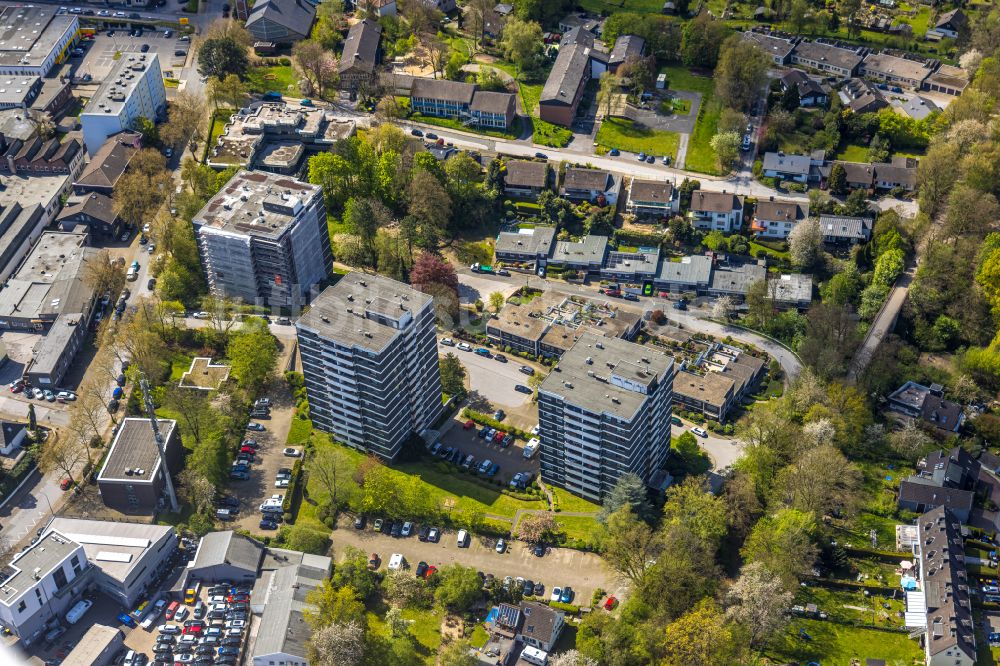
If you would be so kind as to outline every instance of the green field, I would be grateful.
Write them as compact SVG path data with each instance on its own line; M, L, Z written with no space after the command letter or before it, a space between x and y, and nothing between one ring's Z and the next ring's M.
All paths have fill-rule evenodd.
M907 634L860 628L838 624L828 621L793 619L785 631L769 643L765 655L780 663L791 661L805 662L816 661L822 664L849 665L854 658L863 663L865 659L882 659L894 666L909 666L922 657L923 652L917 642L908 638ZM808 635L809 640L799 634L800 629Z
M721 113L721 107L714 97L714 86L712 78L693 75L687 68L674 66L661 68L660 72L667 75L669 89L698 92L702 95L699 115L689 141L684 168L691 171L712 174L720 174L715 153L711 147L710 142L717 132L719 118Z
M274 65L276 66L269 66L251 67L246 76L246 80L251 92L262 93L273 91L294 96L299 96L295 74L291 66Z
M553 147L563 147L567 145L572 137L572 133L569 129L538 119L538 104L544 85L544 81L530 82L518 81L518 85L523 111L531 118L533 142L542 145ZM488 65L516 77L517 71L513 64L505 61L498 60Z
M600 511L601 506L579 497L563 489L550 487L550 491L555 499L559 509L564 512L589 512L596 513Z
M607 148L616 148L634 153L645 152L661 157L667 155L676 158L680 137L678 133L636 127L631 120L616 118L608 118L602 122L596 136L596 140L598 144Z

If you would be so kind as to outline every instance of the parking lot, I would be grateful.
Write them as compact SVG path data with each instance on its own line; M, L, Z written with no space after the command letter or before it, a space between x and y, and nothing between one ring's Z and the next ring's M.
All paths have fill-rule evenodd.
M492 441L488 443L478 436L479 426L465 430L463 426L464 422L459 413L450 423L450 427L442 434L440 440L444 447L455 447L462 451L464 455L474 455L478 464L487 459L501 466L496 478L508 480L517 472L529 471L537 475L539 470L538 457L537 452L533 459L524 459L523 454L524 441L516 440L514 444L504 447Z
M190 53L190 42L178 42L179 36L174 30L171 37L165 37L164 29L152 30L144 30L141 36L130 35L129 29L113 29L109 37L108 30L97 32L92 40L82 40L80 46L86 51L82 58L71 58L70 63L77 63L73 76L82 77L89 74L95 84L104 80L116 63L116 53L140 53L143 45L148 45L147 53L157 53L160 57L161 70L169 70L183 67L187 58L175 56L174 52L180 50Z
M509 361L503 363L492 358L478 355L470 351L466 352L454 347L439 345L439 350L442 354L452 352L458 357L467 371L471 391L477 393L494 407L517 408L529 403L532 393L522 393L515 390L515 385L528 385L528 376L518 370L525 363L516 356L503 354Z
M576 592L575 603L589 605L593 591L599 587L621 599L626 588L596 554L562 548L550 548L543 557L533 556L531 548L519 542L511 542L503 555L495 551L496 539L475 536L468 547L458 548L456 541L456 531L444 530L439 543L421 542L417 537L397 538L374 532L371 520L363 530L353 529L351 517L342 517L332 534L333 552L342 557L346 546L359 548L369 554L377 553L381 560L380 566L385 567L393 553L401 553L405 558L411 571L422 561L439 568L456 563L471 567L502 579L506 576L520 577L544 584L546 598L554 586L563 587L569 585Z

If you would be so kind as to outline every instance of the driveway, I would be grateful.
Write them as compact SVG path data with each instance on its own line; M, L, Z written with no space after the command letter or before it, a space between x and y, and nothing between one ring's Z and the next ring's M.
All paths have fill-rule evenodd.
M412 569L420 560L437 567L457 563L503 578L507 576L528 578L544 584L548 595L552 586L571 586L576 593L575 603L588 605L594 590L599 587L621 599L627 588L597 555L565 548L551 548L543 558L535 557L529 548L519 542L513 542L504 554L495 553L495 542L492 538L474 537L468 548L457 548L455 531L445 529L439 543L420 542L416 537L397 538L374 532L370 520L365 530L353 530L351 517L343 516L331 536L334 552L341 558L347 545L358 548L369 554L378 553L384 567L393 553L402 553Z
M742 455L745 444L739 440L721 437L712 432L708 432L708 437L704 438L694 434L699 445L712 460L712 471L719 472L730 466ZM682 418L683 426L672 425L671 437L676 437L697 425Z
M519 358L511 354L502 354L509 360L505 363L470 352L460 351L456 348L439 345L440 353L452 352L458 357L467 371L471 392L488 401L491 407L518 408L530 401L531 393L519 393L513 388L517 385L527 385L528 376L518 370L522 364Z
M669 95L655 96L649 103L651 108L647 110L636 107L631 108L628 115L638 123L655 130L676 132L682 134L689 134L693 132L701 101L701 93L686 91L670 91ZM690 112L686 114L673 114L667 115L659 113L655 110L663 99L670 98L682 99L690 101Z

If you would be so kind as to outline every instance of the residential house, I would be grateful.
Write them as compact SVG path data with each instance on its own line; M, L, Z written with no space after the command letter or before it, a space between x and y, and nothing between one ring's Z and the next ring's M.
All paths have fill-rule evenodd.
M630 59L641 58L645 48L645 42L644 38L634 35L621 35L616 40L614 46L611 51L608 61L608 70L613 73L617 73L619 67L625 62Z
M420 0L420 2L426 6L437 10L447 14L456 10L457 6L456 0Z
M791 274L782 274L768 278L769 292L778 307L793 307L799 309L807 308L812 300L812 276L803 274L795 273Z
M645 280L650 280L657 276L660 254L659 247L641 248L634 251L610 251L601 272L601 277L608 279L614 279L632 282L641 282Z
M603 19L597 18L581 13L570 13L558 21L558 29L560 33L565 33L575 28L580 28L596 36L600 36L603 26Z
M110 196L116 184L141 146L141 135L136 132L126 131L109 138L92 157L91 161L87 163L80 175L73 183L73 191L77 194L97 192Z
M824 243L835 245L853 245L870 241L874 222L872 218L829 215L820 215L820 224Z
M572 124L577 112L586 84L591 79L590 58L590 49L578 44L573 44L561 48L544 86L539 101L539 116L542 120L567 127Z
M793 228L801 221L808 217L808 204L784 200L777 200L773 197L768 197L770 199L758 201L751 224L751 231L758 237L767 238L786 239Z
M671 181L660 181L633 179L626 204L626 211L639 217L647 217L666 218L677 213L679 206L679 196Z
M536 199L542 191L549 188L549 164L543 161L519 160L510 159L505 162L506 172L504 178L504 192L508 196Z
M837 161L833 161L834 165L839 164L845 170L845 180L847 188L852 190L856 189L871 190L874 185L875 179L875 170L872 164Z
M365 19L352 25L345 41L341 58L338 65L340 78L339 83L341 89L356 91L361 87L372 85L376 79L376 68L379 57L379 45L382 28L378 22L370 19Z
M939 40L944 38L957 39L960 33L964 33L968 26L968 20L966 15L961 8L957 8L944 13L939 16L934 26L926 32L925 38L931 40Z
M786 154L779 151L765 153L762 163L764 176L770 178L777 178L783 180L788 180L800 183L808 183L812 164L810 156L806 155Z
M735 382L730 378L716 372L707 372L699 374L685 370L677 372L674 378L674 399L679 405L683 405L685 410L698 412L709 418L722 422L726 419L735 399Z
M485 12L483 20L483 35L488 38L495 39L500 37L508 17L513 11L513 5L506 3L502 3L496 5L492 10Z
M964 415L961 405L953 401L944 400L943 387L938 384L932 384L928 387L912 381L908 381L887 397L888 408L893 411L915 419L920 419L945 432L958 432L964 422Z
M872 113L888 106L888 103L880 90L873 83L861 78L850 78L840 90L841 101L855 113Z
M562 35L559 41L559 50L575 45L581 47L587 51L589 58L590 79L599 79L609 68L610 54L603 43L596 39L595 35L582 27L575 27Z
M721 192L710 192L702 190L693 191L689 215L695 227L707 230L718 230L728 233L739 229L743 220L743 209L744 201L743 197L725 191Z
M584 271L588 273L598 273L602 268L607 251L608 238L604 236L588 235L577 241L557 241L550 260L548 264Z
M889 190L900 188L909 192L917 191L917 171L918 159L898 156L889 163L877 163L872 165L875 170L875 174L873 184L876 189Z
M622 179L609 172L597 169L571 167L566 169L561 192L566 198L573 200L583 200L594 202L603 197L606 203L610 205L616 205Z
M930 75L933 70L925 61L897 56L886 53L874 53L866 56L860 68L860 74L864 77L880 82L896 86L901 86L916 90L920 89L925 79Z
M55 219L62 227L62 231L71 231L78 225L84 225L89 228L92 237L103 237L109 239L115 239L122 233L124 226L124 220L114 212L112 198L102 193L92 192L88 194L72 195Z
M794 49L799 40L795 37L781 33L773 33L766 31L754 29L743 32L743 39L756 44L761 50L769 56L775 65L788 65Z
M780 84L783 91L787 91L790 87L795 86L798 92L801 107L825 107L829 101L829 95L818 82L799 70L789 70L781 76Z
M714 297L728 296L738 301L742 301L752 284L766 279L767 270L762 259L759 263L727 263L719 262L713 267L710 284L704 291L705 295Z
M922 82L921 90L938 92L954 96L960 96L969 83L969 77L967 72L961 68L955 66L942 64Z
M544 226L536 226L526 229L521 229L516 232L502 232L497 236L494 253L497 260L506 262L533 263L539 266L544 266L552 250L555 240L556 228Z
M926 513L917 520L921 537L915 548L923 594L915 608L910 607L910 593L907 594L906 627L913 629L918 628L923 630L926 666L974 666L977 662L976 632L970 597L970 579L967 571L963 532L960 516L944 507L940 507ZM922 621L919 627L912 627L909 621L912 611Z
M414 78L411 90L411 110L427 115L457 119L469 125L501 129L508 129L515 118L516 104L513 94L478 90L478 85L441 79Z
M256 0L246 20L245 27L255 41L268 42L278 45L289 45L304 39L308 38L316 15L316 5L306 0Z
M4 421L0 421L0 455L7 456L12 456L15 450L23 446L24 441L27 435L27 424Z
M379 18L386 16L393 16L397 14L396 0L356 0L356 8L357 10L366 12L374 17Z
M565 625L564 613L553 609L542 603L531 601L521 601L519 605L502 603L490 613L491 621L487 624L492 632L517 644L524 644L523 651L530 651L532 662L525 661L523 654L517 663L545 664L547 659L547 653L553 649ZM510 662L514 650L503 655L504 663ZM539 649L542 655L536 654Z
M689 292L693 291L699 293L709 287L711 281L712 265L712 258L704 255L692 255L683 257L676 261L672 260L663 260L660 270L655 282L658 289L673 292Z
M866 50L860 47L848 48L815 41L801 41L795 47L791 54L790 61L794 65L832 74L845 78L855 76L863 60L863 54Z

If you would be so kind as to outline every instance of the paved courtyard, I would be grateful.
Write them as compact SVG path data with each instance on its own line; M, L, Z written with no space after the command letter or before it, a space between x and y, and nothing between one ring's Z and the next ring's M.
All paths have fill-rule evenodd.
M442 354L450 351L456 355L466 369L471 391L490 403L491 407L517 408L530 401L531 394L518 392L513 388L517 385L528 385L528 376L518 371L523 361L512 354L502 354L509 359L506 364L494 359L478 355L473 352L463 352L454 347L439 346L439 350Z

